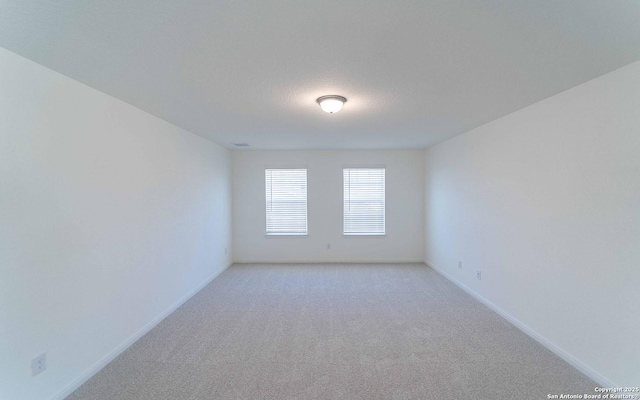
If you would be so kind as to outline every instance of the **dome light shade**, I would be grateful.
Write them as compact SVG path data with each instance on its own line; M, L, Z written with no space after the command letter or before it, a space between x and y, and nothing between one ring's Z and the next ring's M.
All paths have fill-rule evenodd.
M335 95L328 95L326 96L318 97L317 101L320 106L322 110L328 113L335 113L341 110L344 104L347 100L346 98L341 96Z

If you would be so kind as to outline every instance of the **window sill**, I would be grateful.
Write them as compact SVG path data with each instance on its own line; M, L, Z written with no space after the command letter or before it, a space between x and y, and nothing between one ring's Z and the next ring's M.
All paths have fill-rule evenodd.
M270 233L263 235L267 238L305 238L309 236L309 234L307 233Z
M383 238L387 236L387 234L385 233L343 233L344 238L345 237L364 237L379 238Z

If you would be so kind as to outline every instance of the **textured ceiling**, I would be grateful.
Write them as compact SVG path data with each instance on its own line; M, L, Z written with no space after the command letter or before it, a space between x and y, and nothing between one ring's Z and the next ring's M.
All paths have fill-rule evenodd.
M250 143L249 149L326 149L419 148L432 145L620 67L640 59L640 1L625 0L533 0L349 1L339 0L307 1L225 0L60 0L56 1L0 0L0 46L5 48L229 148L237 142ZM314 99L325 94L341 94L349 99L342 112L331 115L322 112Z

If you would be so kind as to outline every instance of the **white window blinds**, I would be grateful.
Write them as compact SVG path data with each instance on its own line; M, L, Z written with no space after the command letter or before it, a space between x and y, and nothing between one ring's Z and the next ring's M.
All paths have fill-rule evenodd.
M266 200L266 235L307 235L307 169L265 169L265 176Z
M344 202L344 219L343 231L344 235L385 235L385 168L343 168Z

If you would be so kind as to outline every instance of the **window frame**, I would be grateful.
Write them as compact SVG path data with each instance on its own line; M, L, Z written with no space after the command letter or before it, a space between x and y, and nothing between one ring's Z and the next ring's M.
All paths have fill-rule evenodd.
M387 165L343 165L342 170L342 177L343 181L342 183L343 191L342 202L343 206L342 221L342 237L356 237L360 236L365 237L383 237L387 236L386 211L386 205L387 201L386 196L386 175ZM346 203L345 180L345 170L353 170L356 169L372 169L374 170L379 169L383 170L383 212L382 216L383 232L345 232L345 226L346 218L345 209Z
M265 198L264 197L265 223L264 236L270 238L285 237L307 237L309 233L308 206L308 170L307 166L264 166L264 189L263 191ZM267 194L267 170L305 170L305 232L268 232L268 226L269 216Z

